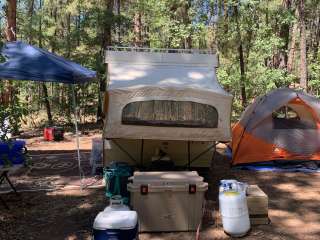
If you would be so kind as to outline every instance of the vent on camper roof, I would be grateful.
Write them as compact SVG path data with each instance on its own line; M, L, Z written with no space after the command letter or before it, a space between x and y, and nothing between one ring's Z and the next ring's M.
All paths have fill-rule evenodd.
M215 50L203 49L175 49L155 48L150 48L130 47L124 47L110 46L105 50L110 51L118 51L137 52L142 52L161 53L176 53L195 54L215 54L216 52Z

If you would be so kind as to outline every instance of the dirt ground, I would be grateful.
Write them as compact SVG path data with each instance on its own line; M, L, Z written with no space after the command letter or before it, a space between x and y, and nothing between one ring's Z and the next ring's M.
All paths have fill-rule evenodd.
M67 134L65 141L56 143L43 141L41 137L32 137L27 139L27 144L32 158L30 167L16 173L11 177L21 194L18 198L12 193L6 193L5 185L0 196L9 204L10 210L5 209L0 203L0 240L61 240L91 239L91 231L94 218L107 204L107 200L104 195L104 187L100 184L92 184L90 189L79 190L79 176L74 151L74 138L73 134ZM248 235L241 239L320 239L320 174L294 173L283 173L240 171L230 169L228 161L219 153L215 159L212 170L206 173L202 173L209 184L209 188L206 198L216 204L212 210L213 221L205 221L199 239L231 239L223 231L219 222L216 218L217 214L217 187L220 179L235 178L253 184L257 184L269 195L269 216L271 221L269 225L254 226ZM91 133L81 137L81 145L82 161L85 174L90 181L101 183L101 178L89 176L89 167L88 162L92 138L99 137L99 133ZM155 234L140 234L140 240L184 240L195 239L195 233L159 233Z

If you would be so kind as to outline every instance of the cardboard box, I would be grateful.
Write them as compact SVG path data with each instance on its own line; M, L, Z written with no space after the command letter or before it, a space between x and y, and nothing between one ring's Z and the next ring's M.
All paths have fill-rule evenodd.
M247 201L250 219L251 225L254 225L269 224L268 211L268 196L256 185L250 185L247 189Z

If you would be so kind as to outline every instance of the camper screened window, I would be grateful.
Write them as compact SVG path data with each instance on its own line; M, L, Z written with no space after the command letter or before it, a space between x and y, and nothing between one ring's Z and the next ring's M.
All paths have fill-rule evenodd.
M122 124L133 125L153 126L178 127L201 128L218 128L218 113L215 107L207 104L203 104L189 101L158 100L151 100L149 101L145 101L131 102L125 106L122 112Z

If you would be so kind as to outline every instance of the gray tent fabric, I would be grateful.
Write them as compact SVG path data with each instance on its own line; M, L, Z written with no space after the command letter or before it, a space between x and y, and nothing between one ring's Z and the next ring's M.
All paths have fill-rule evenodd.
M240 120L233 129L233 164L259 162L280 159L305 159L320 160L320 122L320 102L317 98L302 91L285 88L281 88L272 91L265 95L258 97L243 113ZM253 142L257 145L254 149L252 146Z
M248 130L252 129L259 125L261 121L262 121L269 116L275 111L288 103L292 100L299 98L310 105L310 107L316 110L318 117L320 117L319 112L320 114L320 101L314 97L301 91L291 89L287 88L281 88L272 91L265 95L258 97L245 111L242 116L240 121L243 126L247 126ZM253 124L248 125L249 119Z

